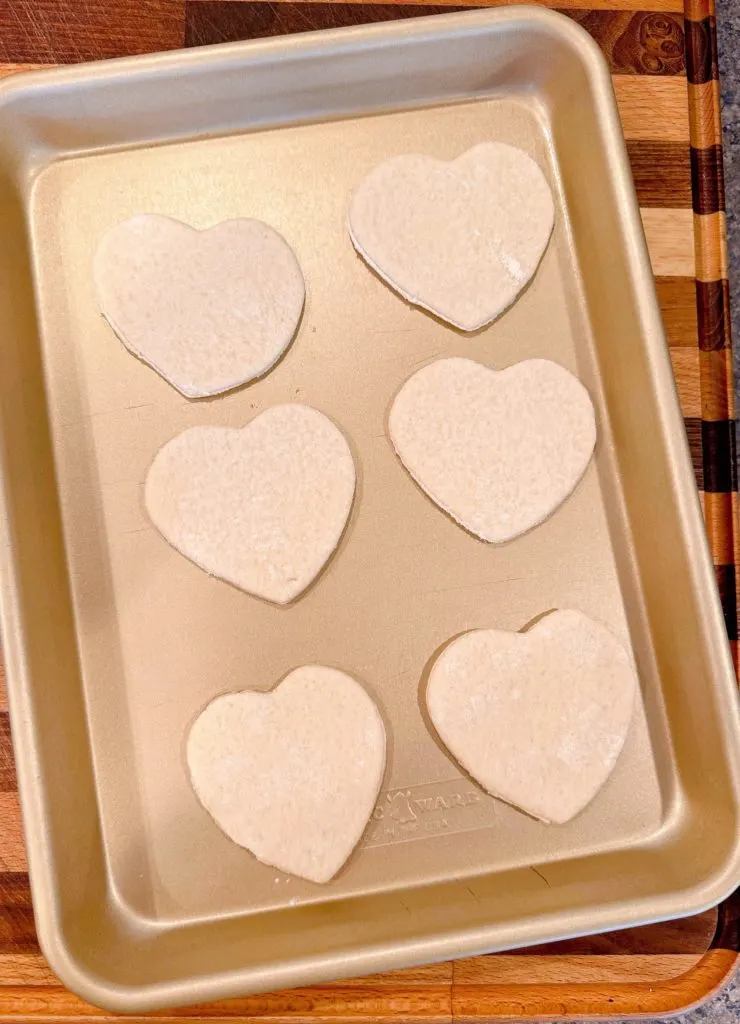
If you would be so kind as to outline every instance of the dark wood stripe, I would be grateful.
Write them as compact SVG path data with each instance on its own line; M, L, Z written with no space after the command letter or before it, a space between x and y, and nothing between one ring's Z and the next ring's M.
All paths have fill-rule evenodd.
M702 914L653 925L646 925L574 939L521 948L507 951L506 956L537 956L621 955L651 953L659 951L661 955L680 954L690 952L702 952L709 948L717 930L711 931L715 913L709 911Z
M712 214L725 208L724 171L722 149L721 145L713 145L705 148L691 148L690 154L692 191L694 212L698 214Z
M693 277L657 277L655 280L656 290L668 342L671 347L696 347L698 334L697 317L696 283Z
M728 420L711 421L703 419L701 426L704 471L703 490L710 492L728 492L737 489L737 477L734 421Z
M727 280L707 282L695 280L695 297L699 347L704 351L716 351L730 346L729 291L729 284Z
M13 953L36 952L38 948L34 923L28 874L17 872L0 874L0 953Z
M686 64L687 76L690 83L698 85L719 77L716 37L716 27L714 17L708 17L700 21L687 20L685 24L686 40Z
M633 140L626 143L639 203L645 207L692 207L692 183L689 143Z
M13 756L8 712L0 712L0 792L6 792L16 790L17 784Z
M174 48L182 45L184 34L184 0L97 0L0 0L0 63L70 63Z
M194 46L332 28L426 16L439 13L467 10L467 6L451 7L424 4L402 5L387 4L288 2L233 2L229 0L188 0L185 15L185 46Z
M31 906L31 895L28 874L24 872L0 872L0 907L24 907Z
M733 894L718 906L718 917L715 935L711 946L734 950L740 949L740 891L736 890Z
M714 567L728 636L731 641L738 641L738 616L736 565L722 565Z
M700 491L704 489L704 455L702 441L702 421L698 418L685 418L684 423L688 439L695 479L697 487Z
M563 10L564 13L578 21L596 40L607 58L613 73L624 74L674 75L685 74L684 37L683 18L677 14L658 12L638 12L603 10Z

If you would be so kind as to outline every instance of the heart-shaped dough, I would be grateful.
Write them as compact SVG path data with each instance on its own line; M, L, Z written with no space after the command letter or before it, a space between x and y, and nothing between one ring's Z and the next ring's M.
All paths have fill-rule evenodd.
M145 483L145 505L156 527L175 548L206 571L250 593L282 605L291 601L313 581L337 546L351 510L355 485L354 461L345 438L327 417L309 406L288 403L267 409L243 428L194 427L173 438L156 454Z
M187 761L195 794L218 825L232 841L249 849L260 861L315 882L328 882L346 861L361 836L374 807L385 768L385 730L377 706L359 683L343 672L323 666L305 666L292 671L271 693L248 691L220 696L205 708L191 728L187 742Z
M546 822L563 823L571 819L591 801L611 773L624 744L633 710L638 681L628 652L606 628L576 610L560 610L547 615L524 633L493 630L470 631L448 645L431 668L426 695L427 707L438 734L455 758L489 793Z
M112 228L101 240L94 259L94 277L100 309L124 345L187 397L203 397L225 392L263 375L278 361L295 334L303 308L306 291L301 271L292 249L277 231L260 221L245 219L228 220L202 232L163 215L139 215Z
M505 542L529 530L551 515L574 489L591 459L596 437L594 409L587 391L573 375L556 363L540 359L527 360L497 372L470 360L456 357L437 361L424 367L407 380L394 401L389 418L389 434L398 455L412 476L434 501L469 531L489 542Z
M532 278L546 248L554 224L554 208L551 190L539 166L524 151L501 143L487 142L475 146L450 163L422 155L399 155L375 167L354 192L349 213L349 230L354 246L367 263L403 297L465 331L478 330L508 307Z

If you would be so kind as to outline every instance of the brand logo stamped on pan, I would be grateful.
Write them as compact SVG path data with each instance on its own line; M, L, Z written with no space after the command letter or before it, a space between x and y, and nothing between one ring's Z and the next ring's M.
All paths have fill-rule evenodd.
M436 835L457 833L489 827L496 819L495 803L463 777L443 782L388 790L381 793L361 842L366 848L426 838Z

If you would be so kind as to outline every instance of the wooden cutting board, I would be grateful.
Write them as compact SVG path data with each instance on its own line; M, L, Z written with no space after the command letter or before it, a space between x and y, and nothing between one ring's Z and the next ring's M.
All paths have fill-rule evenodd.
M602 46L611 66L700 491L730 638L737 659L738 619L737 566L740 560L723 184L718 81L713 0L669 0L592 0L588 10L577 0L556 0L555 4L582 24ZM687 1008L722 984L740 958L740 895L712 911L680 921L499 955L485 956L359 980L250 998L132 1021L195 1021L258 1020L281 1022L512 1020L581 1016L620 1019L632 1014L658 1015ZM0 0L0 76L26 68L438 12L456 7L402 0L395 3L229 0ZM62 988L48 969L36 943L13 764L5 694L0 681L0 1022L120 1020L88 1006Z

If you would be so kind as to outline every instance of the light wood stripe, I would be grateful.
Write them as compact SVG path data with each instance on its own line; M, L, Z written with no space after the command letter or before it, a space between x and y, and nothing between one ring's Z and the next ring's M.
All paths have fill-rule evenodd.
M16 73L53 67L55 65L31 64L20 64L0 63L0 79Z
M698 279L704 281L715 281L728 277L728 266L726 236L726 217L723 210L713 214L693 215L695 243L695 272Z
M627 140L647 140L661 142L689 142L688 89L686 79L681 76L612 75L612 77L624 133Z
M733 527L733 521L738 523L738 492L701 492L706 527L714 562L718 565L731 565L735 560L735 531Z
M655 278L656 290L669 346L697 348L698 342L697 302L696 297L696 283L693 277L659 277Z
M553 984L603 982L623 983L651 979L662 981L678 977L699 964L705 952L682 954L668 954L644 956L634 954L526 956L499 955L466 959L455 962L455 984L472 985L511 984Z
M690 209L665 208L642 208L641 213L653 271L656 276L678 276L691 277L695 275L696 261L694 243L694 215Z
M600 1016L604 1007L618 1014L644 1013L651 1015L683 1009L686 983L696 999L720 983L734 964L735 956L731 950L718 949L709 951L696 965L676 977L655 980L648 972L652 957L633 956L637 976L625 983L611 981L577 984L570 987L555 983L536 985L530 981L522 984L455 984L417 989L400 985L396 993L344 984L273 993L195 1008L175 1017L166 1012L155 1016L159 1024L174 1024L184 1016L191 1022L226 1020L260 1020L267 1024L300 1023L308 1021L372 1021L376 1024L401 1020L446 1021L479 1021L582 1016ZM80 998L60 988L40 986L30 990L19 985L0 988L0 1021L14 1020L27 1022L31 1016L80 1022L97 1020L143 1022L144 1017L119 1018L88 1006ZM645 963L645 975L637 968L641 961Z
M686 0L683 8L685 17L693 21L700 21L709 16L715 14L715 5L714 0Z
M712 80L699 85L687 85L687 97L688 105L687 114L690 119L691 129L691 143L698 148L705 148L715 145L722 145L722 136L720 116L720 89L718 80Z
M454 986L453 991L453 1011L456 1024L467 1022L508 1022L525 1019L546 1020L585 1019L620 1020L624 1017L664 1015L682 1011L691 1003L704 997L725 981L736 962L736 954L733 950L711 949L697 966L679 978L656 983L650 981L629 983L585 984L566 989L559 985L490 985L484 990L479 986Z
M24 953L20 954L6 954L0 955L0 986L11 984L16 985L33 985L58 986L60 983L49 967L44 957L39 953ZM0 1003L3 998L0 994Z
M0 871L18 872L27 870L27 866L18 794L14 792L1 792L0 797L0 821L2 825L0 832Z
M676 382L683 416L687 418L695 417L699 418L702 414L702 399L700 383L700 371L699 350L695 348L670 348L670 354L674 375Z
M4 665L0 656L0 712L7 711L8 709L7 696Z
M732 349L724 349L715 351L702 351L698 353L700 360L696 381L700 382L700 417L705 420L725 420L731 417L730 395L732 390Z
M452 984L417 988L400 985L397 990L384 991L349 982L335 985L275 992L182 1010L175 1016L164 1014L130 1017L120 1017L92 1007L70 992L61 988L41 987L32 990L19 986L0 987L0 1024L5 1024L6 1015L16 1024L27 1024L35 1015L52 1024L65 1019L74 1024L95 1020L125 1024L144 1024L153 1020L158 1024L182 1024L183 1019L189 1022L231 1021L235 1024L260 1021L264 1024L313 1024L317 1022L383 1024L417 1021L450 1023L451 1019Z

